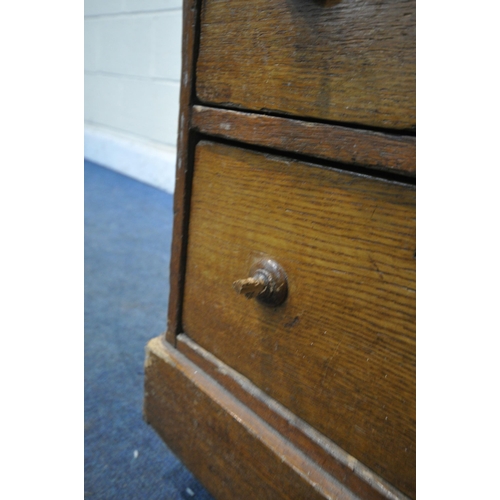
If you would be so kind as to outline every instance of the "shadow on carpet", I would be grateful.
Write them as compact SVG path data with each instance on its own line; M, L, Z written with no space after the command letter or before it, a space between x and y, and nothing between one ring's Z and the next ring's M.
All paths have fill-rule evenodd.
M168 280L172 223L172 196L164 192L89 162L85 161L85 498L131 500L145 499L150 500L207 500L212 498L142 419L144 348L148 340L165 331L168 296Z

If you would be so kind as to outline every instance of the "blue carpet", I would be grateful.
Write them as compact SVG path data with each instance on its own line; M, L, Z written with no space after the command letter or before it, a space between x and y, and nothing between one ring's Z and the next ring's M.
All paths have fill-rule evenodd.
M144 348L147 341L165 331L168 296L168 280L172 223L172 195L86 161L85 166L85 497L98 499L207 500L212 498L187 469L183 466L142 418Z

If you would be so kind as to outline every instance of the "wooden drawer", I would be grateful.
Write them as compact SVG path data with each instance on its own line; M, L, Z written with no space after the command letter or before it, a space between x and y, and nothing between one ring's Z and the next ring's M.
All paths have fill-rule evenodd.
M196 146L189 227L182 328L193 340L249 379L268 394L409 496L415 494L415 186L358 175L203 140ZM235 280L247 277L251 265L261 257L273 258L282 265L288 276L289 294L284 304L274 309L238 295L231 286Z
M398 129L415 129L415 0L254 0L250 2L246 0L204 0L202 5L200 46L196 72L196 89L198 98L203 102L228 107L268 111L318 119Z

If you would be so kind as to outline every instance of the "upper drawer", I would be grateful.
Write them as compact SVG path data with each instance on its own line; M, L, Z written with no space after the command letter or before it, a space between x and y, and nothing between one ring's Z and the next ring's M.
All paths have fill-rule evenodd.
M202 102L257 111L262 110L333 121L396 129L414 129L415 123L415 0L203 0L201 19L201 36L196 75L197 96Z
M341 446L348 452L407 494L413 497L415 473L415 186L385 181L209 142L201 142L196 149L189 225L186 276L182 318L184 330L191 338ZM261 257L269 257L281 264L288 276L289 296L281 306L273 308L237 295L232 286L235 280L246 278L253 263Z

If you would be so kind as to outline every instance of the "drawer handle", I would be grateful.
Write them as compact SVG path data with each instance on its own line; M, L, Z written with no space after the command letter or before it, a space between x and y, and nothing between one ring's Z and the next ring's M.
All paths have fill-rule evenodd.
M244 295L249 299L255 298L263 304L273 307L279 306L286 300L288 292L288 286L286 274L282 267L275 261L271 259L261 259L251 267L248 278L238 280L233 283L233 287L237 293Z

